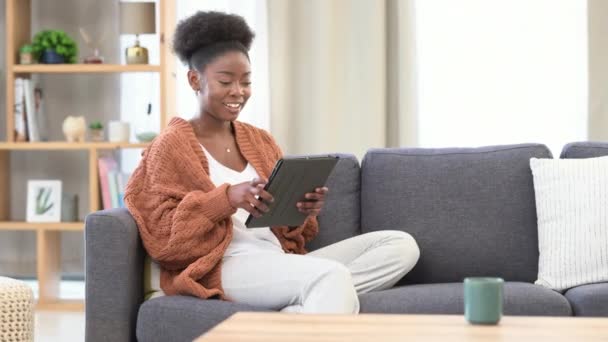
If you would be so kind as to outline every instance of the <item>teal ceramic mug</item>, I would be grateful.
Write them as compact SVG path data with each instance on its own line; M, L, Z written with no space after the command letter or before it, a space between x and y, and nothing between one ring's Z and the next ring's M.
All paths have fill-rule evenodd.
M464 298L465 316L467 321L473 324L497 324L500 320L502 315L503 301L503 290L504 280L500 278L486 277L470 277L464 279Z

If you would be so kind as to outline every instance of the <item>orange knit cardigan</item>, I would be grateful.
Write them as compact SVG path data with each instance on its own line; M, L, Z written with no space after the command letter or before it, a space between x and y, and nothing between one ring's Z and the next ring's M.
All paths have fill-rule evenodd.
M230 205L227 195L228 183L217 187L210 180L207 160L190 124L183 119L173 118L167 127L142 154L142 159L128 182L125 193L125 203L136 222L146 251L161 267L161 287L167 295L189 295L202 298L217 297L225 299L221 283L221 260L233 236L231 216L237 210ZM267 132L244 123L233 121L238 149L260 176L267 178L276 162L281 156L281 150ZM295 228L271 227L286 252L291 253L306 254L305 243L313 238L318 232L318 224L315 218L309 217L302 226Z

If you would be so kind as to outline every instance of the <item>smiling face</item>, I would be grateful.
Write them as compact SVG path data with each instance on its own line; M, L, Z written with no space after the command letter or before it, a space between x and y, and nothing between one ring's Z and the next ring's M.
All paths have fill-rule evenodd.
M202 73L191 69L188 73L188 78L193 90L198 91L198 96L202 115L208 115L216 120L225 121L232 121L236 119L251 95L251 76L250 63L246 55L239 51L229 51L219 56L206 65Z

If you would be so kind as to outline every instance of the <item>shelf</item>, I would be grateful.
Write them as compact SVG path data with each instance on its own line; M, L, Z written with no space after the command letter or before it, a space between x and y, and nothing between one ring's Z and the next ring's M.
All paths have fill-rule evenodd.
M84 228L84 222L59 222L37 223L26 222L10 221L0 221L0 231L5 230L32 231L82 231Z
M84 300L55 300L53 301L37 302L35 308L36 310L53 311L84 311Z
M18 74L27 73L113 73L136 72L161 72L162 70L160 66L147 64L137 65L103 64L34 64L30 65L13 65L12 70L13 72Z
M149 143L125 143L103 142L85 142L81 143L75 142L59 142L34 142L12 143L0 143L0 150L89 150L94 149L99 150L116 149L139 148L143 148L147 147Z

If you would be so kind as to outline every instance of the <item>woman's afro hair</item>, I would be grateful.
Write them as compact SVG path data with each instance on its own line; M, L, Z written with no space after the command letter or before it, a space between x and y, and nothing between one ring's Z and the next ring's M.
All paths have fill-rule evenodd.
M173 39L173 49L175 53L181 61L187 64L194 53L202 48L221 42L237 41L248 51L255 35L242 17L237 15L213 11L198 11L197 13L179 22L176 28Z

